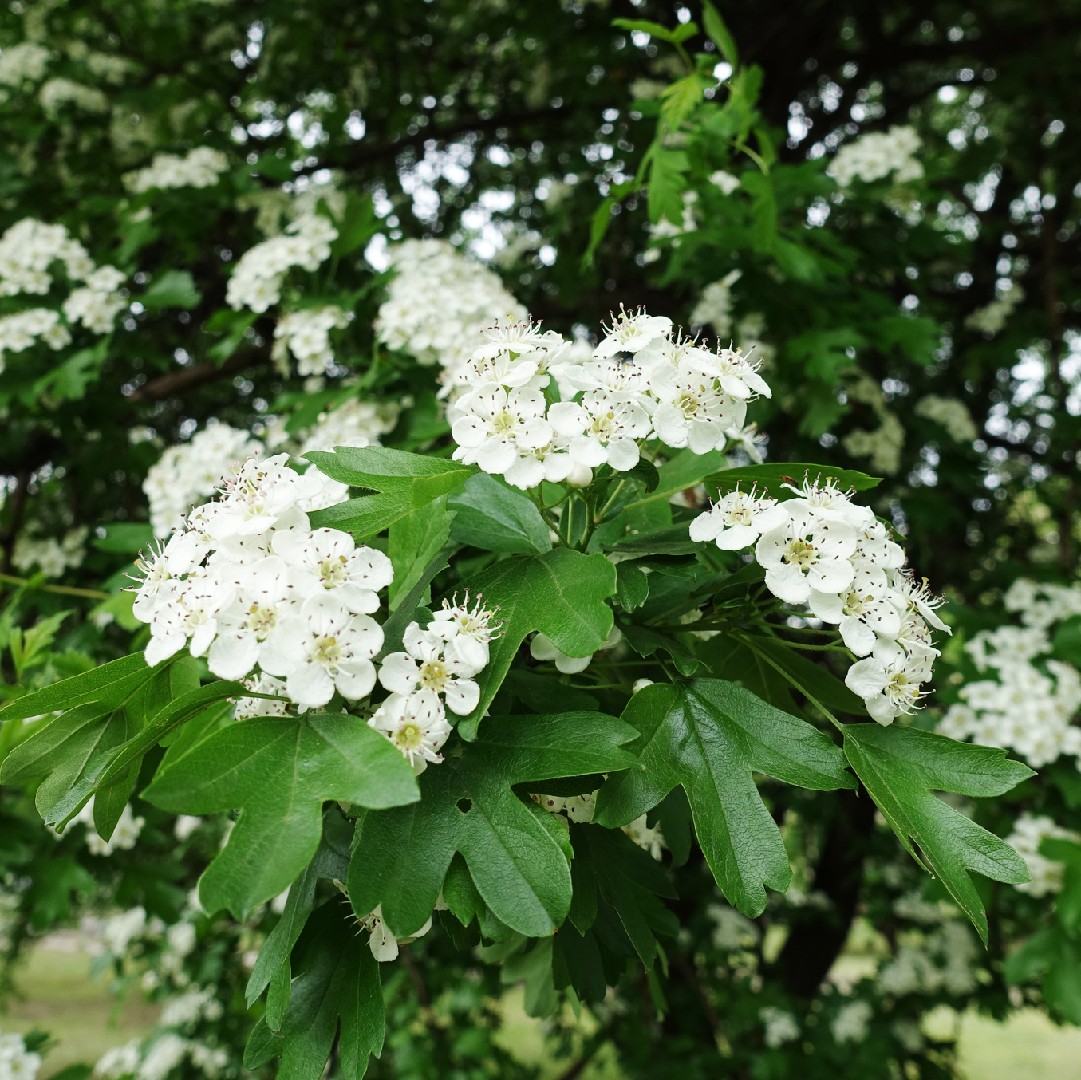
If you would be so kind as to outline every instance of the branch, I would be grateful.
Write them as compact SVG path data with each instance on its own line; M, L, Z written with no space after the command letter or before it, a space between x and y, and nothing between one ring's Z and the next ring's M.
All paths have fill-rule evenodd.
M208 362L201 362L175 371L171 371L150 380L130 395L129 401L159 401L175 396L195 387L227 377L250 367L261 366L269 362L269 356L264 350L246 349L235 353L221 365Z

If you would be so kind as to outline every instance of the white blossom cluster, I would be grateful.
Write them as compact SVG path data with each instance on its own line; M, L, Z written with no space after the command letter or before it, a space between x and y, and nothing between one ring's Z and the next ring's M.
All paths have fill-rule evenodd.
M62 265L70 282L83 282L82 287L74 288L62 303L64 322L59 311L45 307L34 307L0 317L0 372L5 353L20 353L40 343L54 350L65 348L72 340L70 326L81 323L93 332L103 334L111 331L116 315L127 305L119 290L125 276L111 266L96 267L85 248L62 225L52 225L27 217L7 229L0 238L0 296L45 295L52 289L57 268Z
M764 1028L764 1039L767 1047L774 1049L798 1039L801 1034L801 1029L795 1015L788 1011L774 1006L767 1006L759 1009L759 1016Z
M212 420L204 430L194 435L189 442L170 447L150 469L142 487L148 499L151 525L155 537L164 538L180 525L192 507L215 492L224 477L235 464L260 451L261 445L246 432Z
M343 500L348 489L311 468L303 476L287 467L285 453L260 461L248 460L229 479L218 501L197 507L178 531L141 566L145 575L138 589L132 612L152 628L145 659L153 666L187 646L193 656L206 656L210 672L224 679L243 679L255 670L284 679L289 700L305 709L327 704L336 691L351 701L367 697L376 682L373 659L383 645L383 630L370 615L379 608L378 591L390 585L393 570L386 554L356 543L344 531L310 528L307 513Z
M20 1035L12 1033L0 1033L0 1080L35 1080L41 1065L41 1057L36 1053L29 1051Z
M985 306L970 313L963 322L965 326L991 336L998 334L1003 328L1013 312L1025 299L1024 288L1012 282L1002 294Z
M853 1000L843 1004L831 1022L830 1028L835 1042L840 1044L849 1043L860 1044L865 1040L873 1013L870 1003L863 1000Z
M309 272L315 272L330 256L331 244L338 236L337 229L327 217L314 213L301 216L286 227L285 235L274 237L256 245L239 259L227 287L227 303L236 310L247 308L257 313L266 312L269 307L279 302L284 279L292 267L299 267Z
M0 373L4 366L3 360L6 353L19 353L33 347L39 341L54 350L62 349L72 341L70 331L61 320L59 313L47 308L32 308L0 318Z
M1013 830L1006 842L1025 860L1032 880L1015 885L1017 889L1035 896L1043 896L1060 891L1063 883L1064 864L1040 854L1040 847L1045 839L1059 839L1081 843L1081 836L1056 824L1049 816L1022 813L1015 822Z
M0 295L9 296L24 294L42 295L49 292L53 281L52 268L57 262L63 265L69 279L79 281L86 279L95 269L95 264L82 244L73 238L64 226L45 223L33 218L25 218L8 228L0 237Z
M876 987L883 995L898 996L909 994L946 992L955 995L971 993L977 982L976 973L980 963L980 948L974 933L960 920L948 917L934 929L909 931L903 934L897 951L876 973Z
M943 427L954 441L964 444L970 443L979 437L979 431L966 405L960 399L929 395L917 402L914 410L916 415L924 417Z
M336 305L327 305L317 308L303 309L284 315L279 319L274 332L275 342L272 352L272 358L282 372L288 375L288 357L290 352L297 361L297 373L302 376L323 375L334 366L334 357L329 338L330 330L343 329L352 321L352 315Z
M383 659L378 676L380 684L391 693L370 718L369 725L386 736L418 771L443 759L439 751L452 731L445 710L464 716L476 709L480 691L475 678L489 662L489 643L498 633L493 612L483 606L480 597L470 606L468 595L463 603L445 601L425 630L412 621L403 634L403 650L390 653Z
M594 815L597 791L576 796L564 797L542 794L533 794L530 798L543 809L571 822L592 823ZM654 859L660 860L663 852L667 847L660 824L649 825L645 813L622 827L622 832L637 845L650 853Z
M42 84L37 95L42 108L47 114L54 117L62 110L69 106L85 112L104 113L109 110L109 98L100 90L64 77L55 77Z
M49 578L60 578L69 569L80 565L84 557L88 528L83 526L68 531L62 539L42 535L32 531L21 533L16 540L12 555L13 565L22 573L38 572Z
M104 1080L118 1080L122 1077L132 1076L137 1080L167 1080L187 1060L202 1076L216 1077L228 1067L229 1055L224 1049L209 1046L167 1030L144 1041L134 1040L106 1052L95 1065L93 1075Z
M150 165L123 175L123 181L128 190L137 193L156 190L190 187L195 188L205 188L215 185L229 166L229 159L223 152L207 147L198 147L183 155L160 153L155 155Z
M382 437L394 429L398 419L398 406L393 403L375 405L367 402L350 400L320 415L314 424L301 434L298 456L302 457L311 451L323 450L328 451L338 447L363 447L379 444Z
M711 351L674 333L670 319L621 311L587 361L570 365L559 361L564 339L526 323L498 326L484 333L488 341L473 353L455 380L460 388L448 407L457 460L472 463L522 489L536 486L544 480L586 485L599 465L626 472L638 465L642 442L652 438L672 448L688 447L697 454L723 448L744 423L748 403L756 394L771 394L755 366L736 349ZM550 403L545 392L552 380L549 370L559 365L558 385L573 388L577 399Z
M1081 728L1073 723L1081 712L1081 675L1076 668L1052 657L1051 631L1058 621L1081 613L1081 588L1019 580L1013 583L1003 602L1007 610L1019 614L1020 625L1004 625L975 634L964 647L979 671L987 674L986 678L967 681L959 690L960 701L948 708L937 729L946 736L1011 749L1035 768L1042 768L1064 754L1076 757L1081 768Z
M88 274L82 287L74 289L63 303L62 309L65 316L72 325L81 323L92 332L105 335L111 331L116 317L127 305L125 297L118 290L125 280L124 275L114 267L103 266Z
M713 542L722 550L738 551L754 545L755 560L764 568L766 588L786 605L806 605L814 618L837 627L845 646L857 657L846 675L846 685L862 699L872 719L887 725L898 715L912 712L924 693L920 686L930 678L938 651L932 644L931 628L949 632L933 610L941 603L904 568L905 553L869 508L853 503L849 495L831 482L807 481L800 487L784 485L795 497L782 502L756 492L736 490L725 495L691 522L690 535L695 542Z
M17 88L26 82L40 82L44 77L47 65L51 57L50 51L36 42L25 41L14 45L4 47L0 54L0 85Z
M877 473L891 476L899 473L905 440L905 431L903 426L887 405L879 381L859 372L850 383L846 384L845 393L848 402L860 402L869 406L878 422L878 427L853 430L843 438L842 444L847 452L853 456L869 459L871 468Z
M497 275L476 262L457 253L447 242L432 240L408 240L390 250L390 267L394 273L375 323L378 340L392 350L408 353L423 365L439 364L451 373L464 363L480 344L480 332L497 321L518 322L527 318L527 312L504 287Z
M856 180L868 183L883 179L892 173L894 182L900 184L923 177L923 168L917 156L921 147L921 140L913 127L906 125L895 125L885 132L866 133L855 140L842 146L826 170L839 186L846 187Z

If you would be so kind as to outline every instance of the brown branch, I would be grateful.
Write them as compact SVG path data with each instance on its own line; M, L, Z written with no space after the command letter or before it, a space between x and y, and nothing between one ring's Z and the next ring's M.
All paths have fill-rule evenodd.
M235 353L221 365L203 361L175 371L168 372L149 381L130 395L129 401L159 401L175 396L195 387L233 375L250 367L261 366L269 362L269 356L261 350L245 349Z

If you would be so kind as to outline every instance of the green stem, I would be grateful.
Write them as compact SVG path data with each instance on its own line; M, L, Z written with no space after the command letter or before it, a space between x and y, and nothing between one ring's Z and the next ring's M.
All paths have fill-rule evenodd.
M755 646L754 639L736 635L732 635L748 647L760 659L764 661L781 675L781 677L798 691L826 717L839 731L843 732L845 727L832 712L815 697L797 680L771 658L768 654L764 653Z
M68 586L47 584L7 574L0 574L0 583L15 585L24 588L61 595L73 596L102 601L110 598L110 594L102 591Z

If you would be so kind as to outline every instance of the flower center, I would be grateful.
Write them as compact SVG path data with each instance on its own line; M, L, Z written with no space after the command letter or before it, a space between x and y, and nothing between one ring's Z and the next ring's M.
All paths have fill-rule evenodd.
M246 625L260 641L264 640L275 626L277 621L277 612L274 608L254 602L249 607L246 618Z
M414 721L406 721L394 732L393 741L398 748L405 752L415 752L422 749L424 734L419 724Z
M310 659L320 665L327 666L335 664L340 660L342 653L340 644L335 636L331 634L315 637L310 653Z
M340 555L336 558L328 558L319 562L318 567L320 579L324 588L328 590L341 586L346 580L346 568L347 562L344 556Z
M786 562L806 569L812 566L817 560L817 552L813 544L804 539L793 539L787 546L784 557Z
M511 433L515 430L517 423L515 416L510 410L504 408L493 418L492 425L492 430L495 435L506 435Z
M450 675L442 661L434 660L423 663L420 668L419 677L419 682L422 687L437 692L441 692L446 688L450 680Z

